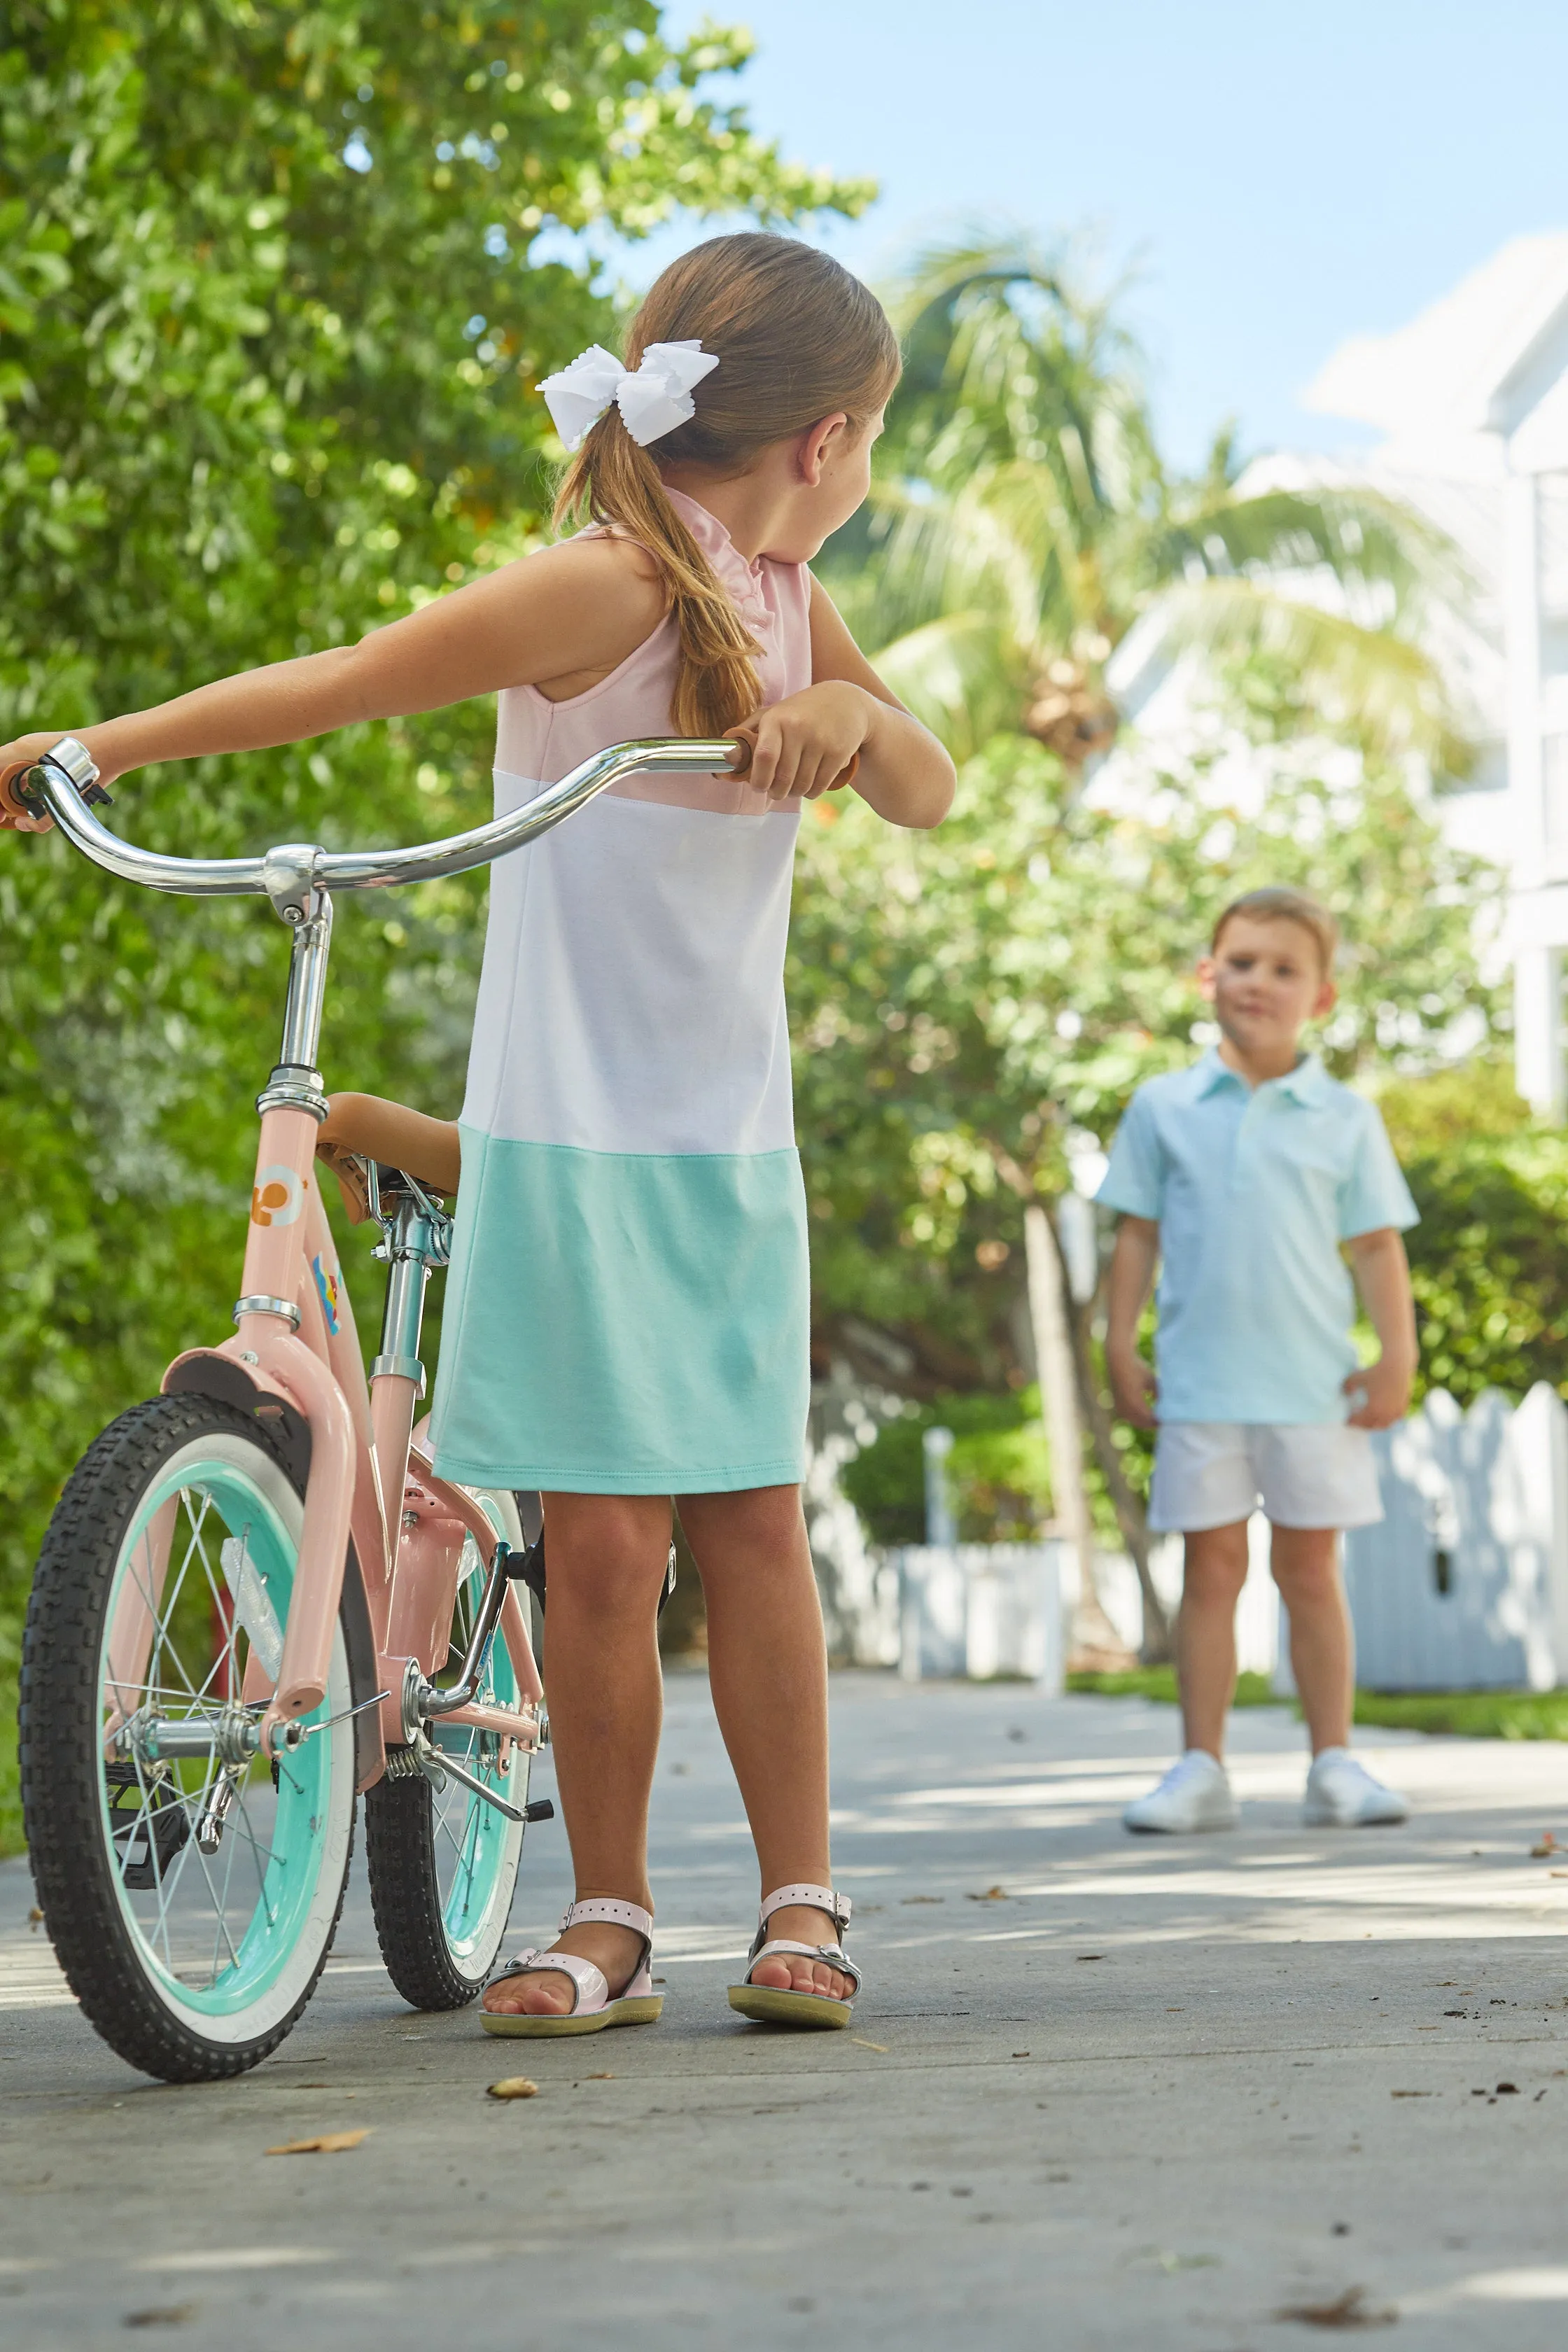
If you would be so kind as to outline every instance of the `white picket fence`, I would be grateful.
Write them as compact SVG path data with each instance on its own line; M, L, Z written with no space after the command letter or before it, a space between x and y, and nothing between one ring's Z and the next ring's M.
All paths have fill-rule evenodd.
M1356 1629L1359 1680L1373 1689L1547 1687L1568 1685L1568 1407L1542 1382L1516 1408L1489 1392L1466 1412L1447 1392L1434 1391L1413 1417L1375 1439L1385 1519L1345 1538L1345 1575ZM884 1553L871 1546L837 1480L839 1469L899 1407L899 1400L838 1371L816 1397L806 1510L834 1655L852 1664L899 1666L908 1675L1026 1674L1053 1688L1060 1672L1063 1620L1079 1600L1076 1556L1054 1540L1032 1547L911 1547ZM1239 1664L1291 1689L1277 1596L1268 1571L1268 1525L1259 1516L1250 1527L1251 1564L1237 1618ZM1100 1598L1128 1647L1141 1646L1142 1607L1131 1560L1107 1553L1096 1562ZM1168 1609L1180 1601L1180 1539L1167 1538L1154 1547L1153 1579Z
M1467 1412L1447 1392L1433 1391L1416 1414L1375 1439L1385 1517L1382 1524L1346 1536L1344 1566L1357 1639L1358 1679L1371 1689L1550 1688L1568 1681L1568 1411L1551 1386L1541 1382L1516 1409L1495 1392L1484 1393Z
M1544 1382L1517 1408L1490 1392L1466 1412L1446 1391L1431 1393L1416 1414L1374 1439L1385 1516L1382 1523L1346 1536L1345 1566L1362 1685L1375 1689L1549 1688L1568 1683L1568 1409ZM876 1630L860 1654L898 1664L905 1677L1024 1675L1059 1689L1065 1624L1079 1598L1076 1559L1068 1548L1050 1540L1039 1546L911 1547L887 1554L874 1571ZM1280 1609L1268 1567L1268 1526L1259 1514L1249 1527L1251 1559L1237 1617L1238 1663L1245 1671L1270 1675L1282 1696L1292 1689ZM1142 1601L1131 1561L1120 1555L1102 1555L1096 1565L1100 1596L1121 1636L1135 1651L1142 1642ZM1168 1608L1180 1600L1180 1539L1157 1544L1152 1569Z
M888 1554L899 1591L899 1672L905 1681L932 1677L1026 1678L1054 1696L1063 1688L1065 1620L1058 1543L1035 1546L971 1544L905 1547Z

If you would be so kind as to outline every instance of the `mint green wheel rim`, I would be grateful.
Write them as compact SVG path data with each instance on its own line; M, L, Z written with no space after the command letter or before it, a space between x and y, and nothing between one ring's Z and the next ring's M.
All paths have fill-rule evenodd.
M449 1782L447 1792L431 1796L437 1872L442 1882L441 1914L446 1939L455 1960L465 1961L494 1936L493 1920L498 1900L510 1897L517 1864L517 1826L483 1800ZM525 1779L518 1749L512 1748L504 1770L500 1768L498 1742L460 1725L437 1726L434 1744L514 1803L518 1784ZM498 1630L490 1648L479 1696L483 1703L512 1707L519 1697L516 1675L503 1638ZM475 1551L465 1546L465 1562L473 1561L460 1586L458 1631L469 1622L484 1582Z
M275 1797L269 1767L258 1757L244 1769L216 1853L211 1859L198 1851L193 1824L203 1795L219 1773L216 1759L187 1768L179 1794L194 1829L148 1892L129 1889L117 1856L111 1864L121 1910L138 1946L142 1965L170 2000L195 2019L234 2022L269 2001L318 1910L333 1790L334 1744L342 1735L336 1726L322 1729L279 1759ZM219 1553L224 1536L237 1538L258 1576L279 1629L286 1627L293 1589L298 1544L273 1498L239 1461L201 1452L199 1440L145 1489L121 1547L105 1622L112 1629L127 1587L150 1556L149 1532L158 1513L173 1505L175 1526L142 1684L117 1689L154 1693L161 1711L175 1717L209 1708L225 1696L174 1631L183 1608L187 1618L227 1591ZM107 1825L110 1815L107 1759L100 1747L100 1782ZM332 1705L331 1692L303 1723L322 1724ZM100 1706L108 1706L107 1634Z

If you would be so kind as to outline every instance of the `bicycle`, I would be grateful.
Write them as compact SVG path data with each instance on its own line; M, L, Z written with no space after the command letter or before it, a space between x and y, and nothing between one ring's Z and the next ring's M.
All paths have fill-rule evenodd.
M336 889L379 888L464 872L527 845L628 773L710 773L744 764L733 740L659 740L611 746L506 817L416 849L339 854L292 843L247 860L192 860L147 853L106 830L92 811L105 794L86 748L67 737L13 787L89 858L126 881L184 895L264 895L293 935L279 1055L257 1102L261 1125L234 1337L176 1356L156 1397L121 1414L94 1442L69 1477L43 1543L23 1638L19 1738L25 1823L43 1920L69 1985L99 2034L133 2066L173 2082L235 2076L276 2051L308 2003L329 1956L345 1895L358 1795L365 1796L367 1860L377 1937L393 1985L416 2009L459 2008L482 1990L508 1921L527 1824L552 1811L526 1792L548 1723L521 1585L542 1591L542 1540L526 1544L514 1496L462 1488L437 1476L414 1417L426 1383L419 1350L426 1284L449 1255L456 1129L369 1097L338 1097L326 1150L359 1208L379 1223L388 1274L381 1341L368 1381L317 1174L329 1104L316 1064Z

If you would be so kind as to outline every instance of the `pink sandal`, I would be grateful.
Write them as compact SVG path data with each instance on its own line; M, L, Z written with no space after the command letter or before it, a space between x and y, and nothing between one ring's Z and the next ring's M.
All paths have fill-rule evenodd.
M851 2005L861 1982L860 1972L842 1949L842 1941L815 1946L791 1940L765 1941L768 1919L779 1909L801 1905L816 1908L830 1916L841 1940L852 1913L850 1900L824 1886L795 1885L774 1891L761 1905L759 1927L749 1955L746 1978L742 1984L729 1988L729 2003L738 2012L755 2021L820 2029L842 2029L851 2021ZM753 1985L751 1975L761 1960L781 1955L798 1956L825 1962L851 1979L850 1995L841 2000L821 1993Z
M654 1991L650 1971L653 1915L638 1906L605 1897L572 1903L561 1923L560 1933L583 1921L605 1922L630 1928L642 1937L643 1950L632 1976L620 1993L611 1998L607 1979L595 1963L569 1952L527 1949L491 1974L492 1985L520 1975L554 1971L571 1978L577 1990L571 2011L554 2013L496 2012L481 2010L480 2021L487 2033L517 2038L543 2038L590 2033L608 2027L655 2022L661 2015L665 1996Z

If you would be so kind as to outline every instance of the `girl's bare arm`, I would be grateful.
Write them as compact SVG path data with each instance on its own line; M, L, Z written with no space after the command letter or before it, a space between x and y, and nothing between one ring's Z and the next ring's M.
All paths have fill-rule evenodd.
M812 799L833 787L858 759L854 787L884 819L906 827L927 830L940 823L951 806L956 780L952 761L941 743L893 696L861 653L831 600L814 579L810 612L814 684L733 730L752 746L752 779L781 799L795 793Z
M574 541L520 560L349 646L287 661L215 682L153 708L77 730L107 782L154 761L261 749L316 737L352 723L409 715L528 682L561 694L582 691L613 668L656 628L664 610L664 595L649 559L624 543L597 538ZM38 756L59 738L58 729L0 746L0 774Z

